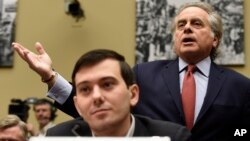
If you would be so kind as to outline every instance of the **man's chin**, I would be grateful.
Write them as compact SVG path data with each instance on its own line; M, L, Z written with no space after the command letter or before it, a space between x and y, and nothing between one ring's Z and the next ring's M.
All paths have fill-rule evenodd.
M108 122L102 121L99 121L95 122L96 123L90 125L92 129L98 131L98 132L102 132L108 129L109 129L110 125Z
M50 122L47 120L40 120L39 123L44 125Z

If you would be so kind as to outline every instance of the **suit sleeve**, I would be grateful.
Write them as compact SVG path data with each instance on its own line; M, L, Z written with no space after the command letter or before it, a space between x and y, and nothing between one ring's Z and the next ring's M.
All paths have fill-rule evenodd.
M70 95L66 101L62 104L59 103L55 101L54 103L55 107L59 109L63 112L69 115L74 118L79 117L79 115L74 105L73 97L75 94L75 89L73 88L70 94Z

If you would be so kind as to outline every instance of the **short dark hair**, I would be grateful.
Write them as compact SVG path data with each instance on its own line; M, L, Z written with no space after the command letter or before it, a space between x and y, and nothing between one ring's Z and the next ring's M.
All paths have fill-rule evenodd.
M50 100L44 98L40 98L42 99L39 99L34 103L33 110L35 110L35 107L38 105L48 104L50 107L51 114L50 119L52 121L54 121L57 116L56 113L57 109Z
M135 80L133 71L126 61L125 60L124 56L123 56L116 52L112 50L104 49L95 49L84 54L80 57L76 63L72 73L72 79L74 89L75 87L75 77L80 68L91 66L96 64L106 59L113 59L118 61L120 65L120 67L121 75L125 82L127 86L128 87L135 83Z

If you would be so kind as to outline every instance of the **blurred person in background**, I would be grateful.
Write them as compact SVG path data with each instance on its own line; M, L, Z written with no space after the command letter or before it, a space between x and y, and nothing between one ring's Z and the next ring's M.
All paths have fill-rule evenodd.
M0 119L0 141L27 141L28 139L28 130L25 122L22 121L18 116L14 115L8 115Z
M43 98L41 99L39 99L34 103L33 110L35 114L35 116L37 120L39 128L38 130L35 129L33 125L29 123L27 124L29 132L31 135L32 136L43 136L45 135L47 130L52 127L56 125L53 123L57 115L56 114L57 109L54 106L52 102L47 99Z

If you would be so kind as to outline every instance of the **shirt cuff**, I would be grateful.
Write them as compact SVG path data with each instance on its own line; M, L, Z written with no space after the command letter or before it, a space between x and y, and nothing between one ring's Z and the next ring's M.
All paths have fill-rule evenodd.
M47 96L51 98L57 102L61 104L65 104L63 103L67 100L71 93L72 89L72 85L59 74L58 74L56 78L55 84L54 84L52 88L48 91Z

